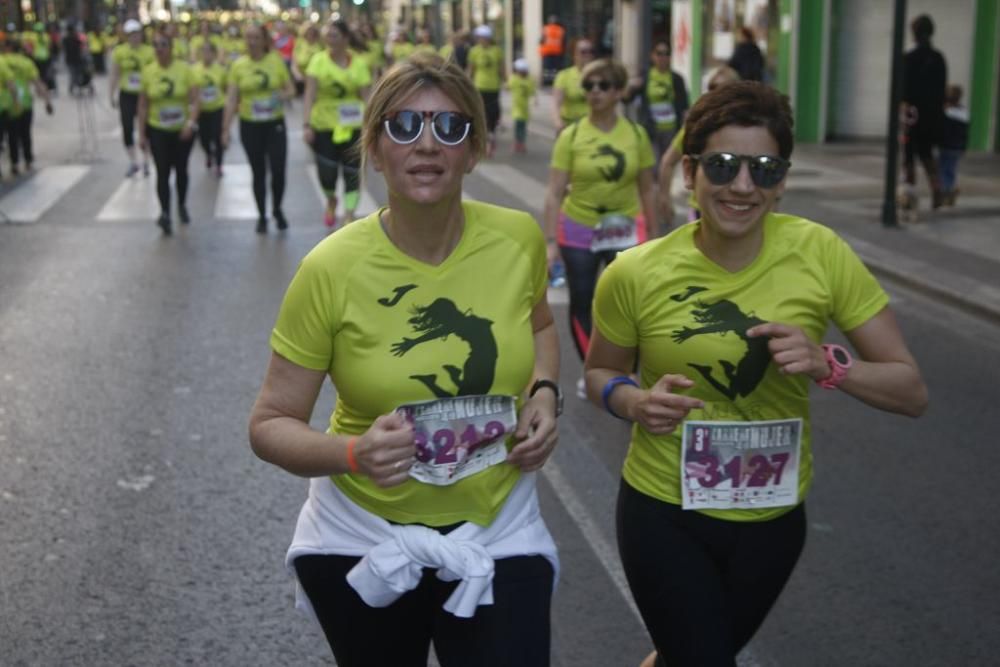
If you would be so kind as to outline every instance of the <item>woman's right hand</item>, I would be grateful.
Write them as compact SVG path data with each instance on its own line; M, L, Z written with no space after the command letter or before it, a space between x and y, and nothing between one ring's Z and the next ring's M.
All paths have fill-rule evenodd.
M357 439L353 452L359 473L368 477L379 487L389 487L401 484L409 479L409 471L416 459L416 449L413 425L397 412L378 417L367 431Z
M642 391L638 400L629 409L631 419L639 423L642 428L653 435L667 435L674 431L692 409L704 407L704 403L699 399L671 392L674 387L687 389L694 386L694 382L685 376L678 374L665 374L648 390Z
M303 139L306 144L311 146L315 140L315 131L311 127L307 126L303 130Z

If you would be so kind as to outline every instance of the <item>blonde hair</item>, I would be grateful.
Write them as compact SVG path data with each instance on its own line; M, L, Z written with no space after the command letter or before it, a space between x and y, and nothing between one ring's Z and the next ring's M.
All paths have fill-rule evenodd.
M472 151L480 159L486 152L486 120L482 98L465 72L455 64L431 53L416 53L389 69L376 84L366 105L363 121L360 148L364 157L375 149L380 134L383 130L383 119L389 113L398 109L400 101L407 99L426 85L435 87L455 103L459 111L471 118L471 130L466 141L471 142Z
M628 73L625 67L616 61L609 59L595 60L585 65L581 72L581 82L585 81L590 77L596 75L601 76L610 82L615 89L619 90L623 90L628 83Z

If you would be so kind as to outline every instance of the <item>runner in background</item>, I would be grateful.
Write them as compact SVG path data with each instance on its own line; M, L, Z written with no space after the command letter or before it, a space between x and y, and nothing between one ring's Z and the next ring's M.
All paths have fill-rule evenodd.
M511 92L511 114L514 121L514 129L515 139L513 153L526 153L527 125L530 117L529 106L535 98L535 84L530 75L527 61L522 57L513 62L513 75L508 81L508 86Z
M362 52L365 44L349 28L344 20L329 22L325 29L327 49L318 53L311 59L307 68L303 113L307 121L304 125L303 139L314 150L319 179L327 201L324 216L324 225L331 231L335 228L337 203L336 190L338 171L343 173L345 188L345 223L353 221L360 195L361 155L357 149L365 100L371 83L371 75L368 64L357 52L351 53L351 47Z
M223 174L223 160L224 150L222 138L223 117L227 91L227 69L220 61L217 46L210 40L201 40L201 60L192 67L200 93L201 99L198 134L202 148L205 153L206 169L214 169L215 175L220 178Z
M320 29L317 24L310 22L304 29L300 38L296 40L293 52L291 68L297 95L303 95L305 88L305 71L312 57L323 50L324 46L321 40Z
M585 92L581 86L581 73L583 68L594 59L593 43L586 39L581 39L576 42L574 49L574 64L558 73L553 84L553 110L554 122L558 132L568 125L586 116L588 112L587 98Z
M469 38L468 31L458 30L453 33L449 42L441 47L439 54L447 60L453 60L464 72L468 67Z
M543 667L550 664L550 607L558 561L554 543L537 506L536 475L557 443L559 343L546 295L544 242L537 224L528 213L461 199L463 179L485 152L485 119L481 98L461 69L435 55L418 54L390 69L373 90L365 116L362 150L387 183L388 206L322 240L302 261L283 301L271 339L272 357L249 423L250 441L257 456L311 482L285 562L298 579L297 604L317 617L340 667L427 665L431 645L444 666ZM337 403L325 433L310 428L310 415L327 376L337 387Z
M190 55L192 62L197 62L202 56L205 43L211 43L216 47L217 59L222 65L225 58L222 37L215 30L215 24L211 21L203 17L198 26L198 33L191 37L190 44L191 50Z
M586 65L581 74L589 112L586 117L568 126L561 132L554 145L544 211L544 219L550 268L561 257L565 270L569 296L569 326L574 344L581 360L586 356L591 332L591 305L599 270L612 262L619 251L645 241L654 216L653 155L648 135L639 125L617 114L629 75L621 64L610 60L598 60ZM577 395L585 399L583 377L577 383Z
M493 157L496 146L496 133L501 114L499 93L507 78L503 60L503 52L493 39L493 31L487 24L475 27L474 33L477 43L468 52L468 73L483 98L487 123L487 158Z
M268 223L266 201L268 172L270 171L273 216L279 231L287 230L288 224L281 207L286 184L287 138L283 105L295 95L288 70L281 58L271 50L271 40L264 25L252 25L245 31L247 54L234 62L229 71L227 103L224 114L222 139L224 147L228 146L231 125L237 114L240 119L240 137L253 174L253 192L258 211L257 234L266 234Z
M139 172L139 167L134 141L135 122L138 106L138 99L141 88L142 69L154 59L153 48L143 43L142 25L136 19L128 19L123 26L126 42L115 47L111 55L112 64L109 79L109 96L112 108L119 108L124 143L130 163L125 176L130 177ZM146 147L142 147L142 169L144 177L149 175L149 154Z
M15 80L14 74L8 65L5 59L0 59L0 149L2 149L2 141L9 134L12 116L18 110Z
M805 497L813 478L808 396L813 383L843 392L877 409L917 417L927 408L927 392L919 370L902 337L885 292L851 248L829 228L798 217L771 212L782 193L793 146L792 113L786 96L758 82L737 82L703 95L690 110L686 124L683 166L686 186L695 192L703 217L663 238L622 253L600 278L594 302L594 329L585 366L588 397L611 414L633 423L617 506L619 550L631 591L657 650L642 665L736 666L735 656L750 641L778 597L799 558L806 535ZM838 345L821 344L831 319L859 356Z
M33 167L34 159L32 130L34 97L33 92L44 100L46 113L51 115L53 111L50 94L34 62L22 53L20 44L13 40L7 40L4 44L5 55L2 60L13 76L15 89L9 118L6 124L9 145L12 174L18 175L20 159L23 153L26 168L29 172Z
M675 136L683 125L684 116L689 105L687 90L682 76L671 69L671 48L668 42L660 41L655 44L651 53L651 65L640 79L630 84L625 100L626 105L637 96L640 102L640 121L649 133L657 163L661 160Z
M161 209L157 223L166 237L172 234L170 195L170 175L174 174L179 221L183 224L191 223L186 206L188 183L188 163L198 125L200 100L197 82L189 64L185 61L174 57L172 41L167 31L154 35L153 44L155 60L143 68L138 105L139 131L139 142L142 147L148 146L153 156L157 173L157 193Z
M366 43L365 58L370 70L373 81L378 79L385 67L386 61L384 44L378 35L373 25L367 21L361 24L361 34Z
M683 125L674 136L667 151L663 155L659 162L658 174L657 211L663 226L668 229L673 226L675 214L672 195L672 188L676 166L680 164L683 154L684 129ZM740 80L739 75L736 71L725 65L721 65L709 77L707 87L708 92L714 90L720 86ZM698 218L700 214L692 192L688 199L689 207L687 220L692 221Z

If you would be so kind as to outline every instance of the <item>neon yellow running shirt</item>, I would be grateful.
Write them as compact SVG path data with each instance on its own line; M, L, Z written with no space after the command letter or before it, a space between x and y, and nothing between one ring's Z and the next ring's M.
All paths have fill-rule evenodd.
M359 91L371 83L371 74L367 62L357 54L351 54L347 67L342 67L333 61L327 49L314 55L305 71L306 75L316 80L316 97L312 107L309 121L312 128L318 130L333 130L344 127L348 139L354 130L360 127L364 108ZM347 139L335 137L334 142L341 143Z
M117 64L120 74L119 87L122 91L136 94L140 93L142 71L144 67L155 60L154 52L151 46L144 44L134 47L128 43L124 43L115 47L111 55L113 62Z
M354 223L321 241L303 260L285 295L270 341L273 351L301 367L328 372L338 391L328 433L362 434L379 415L390 413L401 404L449 395L523 395L535 368L531 310L544 296L547 285L545 242L538 223L526 213L479 202L464 201L465 228L456 249L438 266L427 265L401 252L387 237L379 221L380 211ZM358 505L392 521L440 526L465 521L488 525L521 475L516 467L502 462L448 486L435 486L411 479L393 488L379 488L364 475L334 475L333 482Z
M180 131L189 117L189 90L198 85L190 64L179 60L173 60L168 68L164 68L156 61L143 68L141 83L142 87L141 91L145 94L149 103L147 121L150 126L161 130Z
M653 166L655 160L647 132L629 120L619 117L614 128L609 132L602 131L585 118L565 128L560 134L553 149L551 167L567 172L569 176L570 191L564 199L561 208L568 217L586 226L594 227L605 213L618 213L633 217L637 216L640 210L637 176L640 170Z
M214 62L208 67L200 62L191 66L199 89L201 110L208 112L215 111L224 108L226 100L227 84L227 68L218 62Z
M748 328L767 321L800 326L812 341L821 341L831 320L842 331L851 331L878 314L888 303L888 296L851 248L829 228L795 216L771 213L764 220L764 244L752 265L732 274L705 257L694 243L700 222L684 225L666 236L620 253L599 278L594 303L594 326L611 344L638 349L641 387L648 388L667 373L682 374L695 382L694 387L682 393L704 400L705 408L689 412L688 421L756 421L802 418L803 424L797 500L804 500L813 475L808 394L813 381L806 375L783 376L771 361L767 338L751 339L743 335ZM632 427L631 441L622 477L639 492L669 503L681 505L680 470L681 428L667 436L654 436L636 425ZM744 510L705 510L706 514L724 519L747 521L769 520L790 510L791 506Z
M586 100L586 96L582 86L581 70L575 66L558 71L552 87L563 92L563 97L559 112L564 122L569 123L587 116L589 109Z
M272 51L266 54L259 60L255 61L248 55L239 57L231 66L228 77L229 85L236 85L239 92L239 116L243 121L262 122L284 118L284 109L280 94L290 77L286 65L276 53Z
M478 44L468 51L468 63L474 66L473 81L477 90L488 92L500 91L501 83L500 71L503 55L502 50L496 45L485 46Z

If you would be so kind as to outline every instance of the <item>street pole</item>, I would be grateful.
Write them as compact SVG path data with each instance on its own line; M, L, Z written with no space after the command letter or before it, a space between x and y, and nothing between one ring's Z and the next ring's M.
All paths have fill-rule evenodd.
M882 223L884 227L891 228L898 227L895 192L898 179L900 106L902 99L902 53L905 29L906 0L895 0L895 5L892 47L888 137L884 189L884 197L882 213Z

